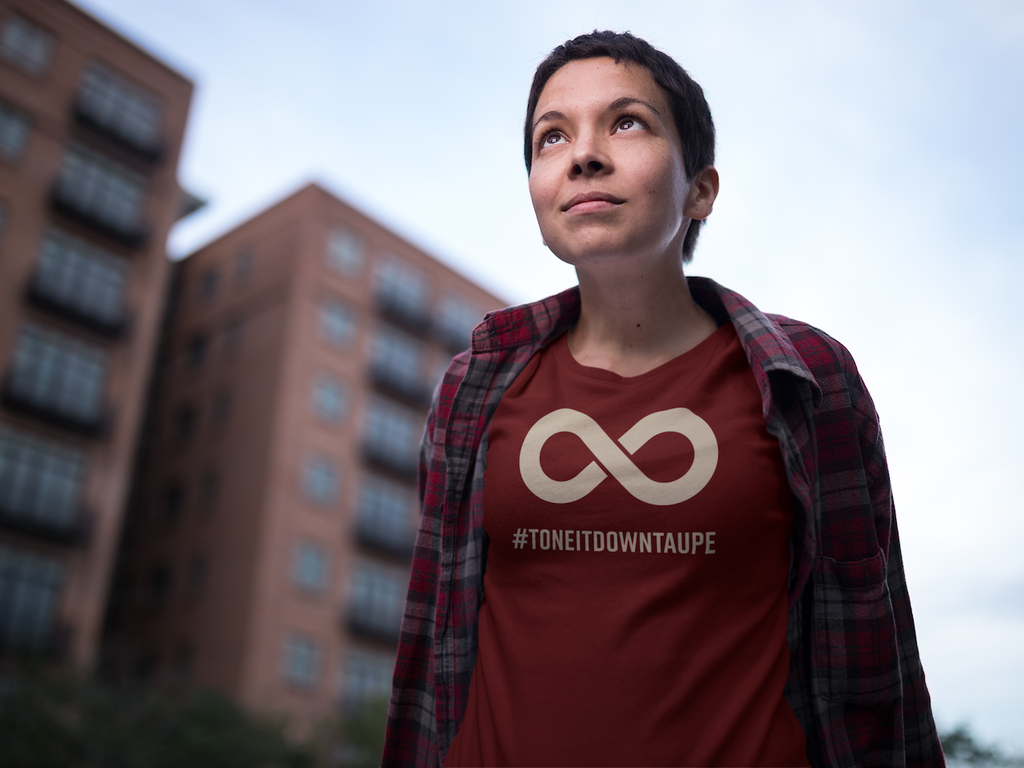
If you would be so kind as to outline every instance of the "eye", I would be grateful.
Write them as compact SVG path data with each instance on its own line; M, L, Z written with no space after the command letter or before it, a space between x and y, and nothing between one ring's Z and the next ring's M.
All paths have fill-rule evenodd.
M551 130L541 136L539 143L540 148L556 145L564 142L566 137L556 130Z
M620 118L616 124L616 132L624 131L641 130L646 128L645 124L638 118L634 116L628 115Z

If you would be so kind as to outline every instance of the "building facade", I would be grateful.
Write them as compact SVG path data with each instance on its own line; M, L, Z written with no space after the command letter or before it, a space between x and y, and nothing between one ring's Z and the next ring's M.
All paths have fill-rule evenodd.
M193 88L189 80L86 13L60 0L0 0L0 660L40 651L83 669L95 664L106 601L169 273L164 244L170 227L182 212L183 196L175 175Z
M132 674L164 684L218 688L251 709L287 715L300 735L341 705L357 705L389 691L418 515L416 480L418 447L432 391L453 354L467 347L472 327L503 302L319 187L311 184L178 263L171 309L158 362L142 460L128 522L111 625L111 643Z

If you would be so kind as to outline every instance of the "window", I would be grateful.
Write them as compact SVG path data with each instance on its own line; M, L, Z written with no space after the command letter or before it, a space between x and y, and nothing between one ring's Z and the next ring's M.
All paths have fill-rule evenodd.
M6 515L27 521L62 527L73 523L78 517L80 493L85 473L84 455L77 451L52 442L11 430L2 430L0 434L0 509Z
M379 262L375 275L377 296L387 306L411 317L422 315L425 307L427 287L426 277L422 272L393 257Z
M414 497L407 489L399 485L376 478L366 480L361 490L359 509L359 533L362 540L368 544L380 546L391 551L404 553L410 550L413 543L414 534L410 524L412 517L411 510L414 503Z
M345 304L338 300L333 299L323 302L320 309L320 324L322 336L336 346L347 346L352 340L355 334L356 326L354 314Z
M460 351L469 346L472 332L476 325L482 320L484 313L471 303L460 298L452 296L445 299L439 306L436 321L436 330L441 340Z
M319 679L322 653L319 644L307 636L292 633L286 640L284 657L283 674L288 682L298 686L309 688L315 686Z
M124 260L84 241L57 230L52 230L44 240L34 276L33 288L42 296L87 317L106 323L115 323L120 319L128 267Z
M99 350L58 333L28 324L23 327L16 344L13 367L9 384L9 393L16 398L33 406L46 409L60 416L84 423L95 422L99 417L101 404L100 400L106 376L106 356Z
M313 382L312 395L312 406L315 414L324 421L335 423L339 422L344 416L348 406L348 394L344 385L340 381L330 376L324 375L319 377Z
M208 346L208 337L204 334L197 334L190 339L187 349L187 355L190 367L197 369L202 367L206 359L206 355Z
M333 232L328 236L327 249L327 261L330 267L339 272L346 275L355 275L361 270L364 261L365 243L357 234L347 229L340 229Z
M402 470L415 470L417 460L419 435L422 425L422 419L410 411L388 404L383 401L376 401L371 404L368 410L364 427L365 446L372 457L382 460L394 468Z
M141 228L140 221L147 184L142 176L115 162L82 147L73 147L65 156L57 185L57 197L60 202L125 236L137 236Z
M236 254L234 266L234 277L236 284L241 285L247 284L253 273L255 258L255 253L251 250L247 249L243 249Z
M365 567L359 567L354 574L350 618L354 628L374 636L390 639L397 638L400 631L404 608L406 585L396 577Z
M49 65L53 47L53 38L49 34L30 22L17 15L9 15L0 31L0 57L33 75L41 75Z
M328 555L322 547L311 543L302 543L296 547L293 562L292 576L296 585L305 590L312 592L321 592L327 587L328 579Z
M78 112L88 120L140 149L153 150L159 146L159 126L161 115L160 105L155 97L102 65L94 63L84 71L77 103Z
M20 647L37 647L45 643L51 630L57 598L63 579L63 570L60 563L53 559L14 549L0 544L0 645Z
M28 133L29 123L27 117L0 101L0 158L10 161L16 160L20 155L25 143Z
M376 375L406 391L415 391L421 389L422 379L421 374L423 351L423 345L414 338L390 328L382 328L377 334L374 341L373 360L374 371Z
M198 287L199 298L205 301L211 300L218 294L221 280L221 272L219 268L215 267L210 267L205 270L200 279Z
M350 651L346 656L344 664L341 697L346 706L358 707L373 699L386 697L390 694L395 663L393 657L359 651Z
M339 481L337 467L332 460L320 457L307 460L304 471L303 487L306 495L311 501L324 505L328 505L334 502L337 497Z

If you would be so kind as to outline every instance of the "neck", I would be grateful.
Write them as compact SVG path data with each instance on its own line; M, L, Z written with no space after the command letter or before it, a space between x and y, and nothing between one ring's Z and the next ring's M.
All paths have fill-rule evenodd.
M645 274L602 274L600 270L578 270L581 298L581 313L576 325L569 331L568 344L574 359L582 365L605 369L627 377L640 375L690 350L713 333L717 326L711 316L694 301L689 291L680 262L669 269Z

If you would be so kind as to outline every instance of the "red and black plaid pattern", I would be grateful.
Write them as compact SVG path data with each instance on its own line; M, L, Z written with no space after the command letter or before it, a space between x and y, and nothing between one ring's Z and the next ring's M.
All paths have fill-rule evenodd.
M792 663L785 693L807 736L809 761L816 766L944 765L919 658L901 558L883 444L874 406L847 350L824 332L786 318L764 315L743 298L707 279L689 278L693 298L718 319L734 323L761 391L767 428L778 439L798 512L794 525L788 637ZM455 358L437 391L425 431L420 464L421 519L397 661L383 764L387 766L440 766L462 720L476 658L476 625L488 547L481 523L487 432L501 396L535 352L566 330L579 314L578 288L536 303L491 313L473 333L472 349Z

